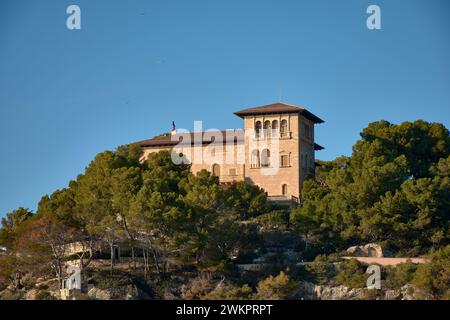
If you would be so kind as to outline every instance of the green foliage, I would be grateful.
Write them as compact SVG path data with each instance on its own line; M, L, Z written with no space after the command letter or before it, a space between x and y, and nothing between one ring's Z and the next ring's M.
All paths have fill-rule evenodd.
M47 216L52 216L63 222L68 226L79 227L79 224L75 216L75 208L76 204L75 200L75 196L77 188L77 184L75 181L71 181L68 188L63 189L53 192L50 196L46 195L40 201L38 205L37 215L38 217Z
M1 219L1 224L2 226L0 230L0 245L4 246L10 249L12 248L15 239L20 230L20 227L23 226L24 222L33 216L33 213L28 209L22 207L6 214L6 216Z
M233 209L240 214L240 218L243 220L260 215L261 214L267 212L268 208L266 202L267 197L263 190L256 185L252 185L243 181L241 181L234 184L229 188L225 192L224 196L226 199L228 206Z
M285 272L281 271L276 277L270 276L263 280L258 283L257 290L256 298L264 300L280 300L293 299L295 298L295 294L298 288L296 282L289 277Z
M365 272L365 270L363 266L360 262L355 259L349 259L351 260L346 260L339 265L337 275L336 273L335 279L336 283L350 288L362 288L366 287L366 283L368 276Z
M403 263L398 265L394 267L389 267L386 271L386 284L388 288L395 289L399 289L403 286L411 283L414 277L417 267L418 266L414 264L409 262L407 263Z
M182 203L179 199L183 191L179 186L181 182L189 173L188 168L184 166L176 166L171 160L169 152L161 152L159 153L150 154L146 162L147 169L142 171L142 185L130 205L129 215L127 216L130 228L134 229L138 232L143 233L155 230L153 239L147 239L163 250L165 246L170 246L172 238L178 235L175 230L187 216L179 209L183 207Z
M96 225L107 216L115 216L124 204L124 197L131 197L139 187L131 184L139 184L140 180L137 176L139 168L137 152L134 148L120 147L116 152L106 151L98 154L86 169L83 175L78 176L77 181L77 191L75 196L76 206L75 216L78 221L87 227ZM120 182L124 182L128 177L131 180L127 182L125 186L119 186ZM123 195L118 194L122 191L128 191Z
M229 268L227 261L231 254L242 241L241 226L238 225L234 207L231 207L225 195L229 192L219 187L218 178L203 169L195 175L189 172L189 167L176 165L171 160L170 152L160 152L154 154L150 154L146 163L147 169L142 172L142 186L131 202L128 219L130 227L145 233L151 232L152 236L147 241L152 244L153 249L158 249L164 260L168 252L178 252L177 257L184 263L194 263L200 268L205 270L226 272Z
M251 287L246 284L241 287L236 285L230 284L218 286L213 290L208 293L201 298L203 300L250 300L254 298L254 293Z
M116 271L112 276L108 271L103 270L101 271L97 271L91 275L91 282L98 288L103 290L110 289L115 289L127 286L133 283L128 273L120 271Z
M18 263L18 258L12 255L4 255L0 256L0 288L5 288L9 285L12 284L18 287L19 283L15 283L14 279L15 277L14 276L16 272L20 272L20 267Z
M426 252L430 246L441 247L449 243L450 200L450 158L450 143L449 132L443 125L421 121L405 122L400 125L394 125L384 121L370 123L361 134L362 139L354 145L352 157L342 157L330 162L324 162L319 169L316 180L309 180L304 183L302 194L303 206L291 212L291 223L302 236L308 246L322 248L322 252L332 252L356 243L391 241L392 247L400 251L410 250L410 253L418 254Z
M203 277L201 278L197 278L192 280L187 284L182 286L181 291L181 295L182 299L187 300L199 300L203 297L209 295L207 294L214 290L215 286L214 282L210 279Z
M268 213L262 214L253 219L253 220L265 229L270 230L272 229L275 230L287 230L289 226L289 213L284 210L278 210L276 211L272 211Z
M329 262L327 257L324 255L318 255L313 262L306 265L305 270L308 272L309 276L308 280L321 285L328 284L336 276L336 272L333 264Z
M285 248L297 248L304 244L303 259L315 258L318 253L337 252L349 245L371 242L387 244L397 253L419 255L433 249L432 264L419 266L415 273L413 265L405 264L387 271L387 285L396 288L412 281L427 298L448 298L449 276L448 255L450 239L450 143L448 130L441 124L418 121L395 125L379 120L365 127L350 157L341 157L329 162L322 162L315 179L305 180L302 190L302 205L290 212L272 209L267 205L265 191L243 181L224 189L215 176L204 170L193 175L188 165L175 165L168 150L150 154L146 161L141 161L142 151L138 145L128 145L98 154L81 175L66 187L42 198L35 216L23 207L9 213L1 220L0 245L8 247L8 254L0 257L0 286L17 282L17 273L38 275L45 271L61 269L65 255L59 248L69 242L98 241L111 247L124 241L145 254L144 275L157 274L159 285L171 280L168 264L190 267L198 273L203 272L214 275L233 274L236 254L240 260L264 253L264 247L271 247L277 254L272 257L278 271L287 266L281 250ZM295 297L296 283L282 271L278 276L259 281L256 296L250 287L230 283L218 285L206 279L198 279L185 288L185 296L194 299L250 299L289 299ZM304 266L306 279L321 284L336 282L351 287L364 287L366 278L363 267L355 260L344 261L337 271L327 256L318 256L313 263ZM108 282L122 281L114 275L96 275L99 286L123 285ZM261 277L256 277L251 282L254 286Z
M111 198L113 211L119 213L123 216L128 216L130 209L130 207L142 185L142 181L141 172L140 168L136 167L124 167L113 170L111 177Z
M413 122L404 122L399 125L391 124L386 121L380 121L369 124L363 131L361 135L363 140L354 147L358 150L363 150L375 142L381 146L375 150L378 154L392 160L400 155L404 155L407 161L409 174L416 178L420 178L429 176L430 167L442 158L447 158L450 153L450 143L449 132L442 124L436 123L430 123L420 120Z
M420 291L421 298L442 299L450 300L450 245L447 246L434 252L430 255L431 263L422 264L418 267L413 279L413 283Z
M228 255L234 248L237 242L238 236L238 228L236 217L223 201L217 178L206 171L202 170L196 175L189 174L188 178L182 183L182 187L185 193L184 201L185 207L184 211L188 212L189 216L181 226L183 227L183 236L177 244L185 252L191 252L195 257L196 263L204 267L213 266L227 259Z

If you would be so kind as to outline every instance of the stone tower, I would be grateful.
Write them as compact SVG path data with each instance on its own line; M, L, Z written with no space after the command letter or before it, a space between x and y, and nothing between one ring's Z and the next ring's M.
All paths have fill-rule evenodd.
M271 198L288 198L296 200L300 198L302 184L305 178L314 174L315 168L315 150L324 149L314 142L314 125L325 122L304 108L282 103L277 103L269 105L246 109L234 113L244 119L245 141L245 152L248 156L245 168L245 179L252 183L262 186Z

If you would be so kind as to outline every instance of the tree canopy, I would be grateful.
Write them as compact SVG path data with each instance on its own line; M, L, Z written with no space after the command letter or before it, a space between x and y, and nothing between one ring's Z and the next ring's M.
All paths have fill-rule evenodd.
M406 250L412 254L425 253L430 246L442 246L449 243L450 193L450 143L449 132L442 124L428 123L423 121L407 122L397 125L384 121L380 121L369 124L362 132L360 140L355 143L351 157L342 157L330 162L322 162L315 179L305 181L302 191L302 206L290 214L294 224L311 245L321 248L325 246L331 251L353 244L364 242L381 242L391 246L395 250Z
M414 269L408 267L391 273L389 283L398 287L411 280L429 297L448 297L448 251L450 239L450 142L448 130L441 124L422 121L406 122L399 125L380 121L369 124L361 133L361 139L355 143L351 156L320 162L315 177L303 181L301 205L293 210L285 209L274 210L268 205L266 193L259 187L242 181L227 187L220 185L217 177L205 170L193 173L189 165L172 163L170 151L153 152L144 161L141 147L134 145L120 146L116 150L99 153L79 176L66 187L41 198L36 214L22 207L8 213L1 221L0 244L8 249L0 258L0 284L10 283L15 287L20 287L22 273L40 274L52 270L56 279L62 279L68 249L73 242L83 247L82 253L73 254L83 269L87 268L97 248L107 248L110 254L110 274L117 272L115 250L117 245L126 244L131 250L131 259L140 256L145 279L153 274L162 284L170 270L195 270L196 274L214 274L224 278L236 272L236 261L255 261L256 255L270 256L276 268L251 285L222 281L214 288L201 276L188 291L193 297L206 298L235 297L239 298L284 299L293 297L298 289L291 275L280 271L287 270L282 249L288 245L290 250L301 251L302 259L317 259L305 268L311 280L322 284L332 278L337 282L355 287L362 286L366 276L357 261L345 261L337 275L329 267L325 254L338 253L350 245L372 242L379 243L400 255L416 256L432 252L431 263Z

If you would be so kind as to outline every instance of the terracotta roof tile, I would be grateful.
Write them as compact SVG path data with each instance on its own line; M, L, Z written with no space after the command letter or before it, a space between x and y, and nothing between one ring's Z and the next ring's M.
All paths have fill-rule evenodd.
M283 103L276 103L263 106L250 108L238 111L234 113L236 115L242 118L248 115L270 114L281 113L298 113L302 115L315 123L323 123L324 121L307 110L302 107L291 105Z
M168 134L163 136L159 136L154 138L141 141L134 143L139 145L142 147L151 147L170 146L174 146L182 142L183 133L175 133L174 135ZM210 139L204 136L205 133L211 134L212 133L221 133L223 137L223 142L227 141L231 141L232 137L229 133L233 130L223 130L219 131L205 131L201 132L203 141L201 142L204 144L208 144L212 143L215 139ZM239 136L233 140L237 141L242 141L243 133L243 129L239 129L235 131ZM191 132L191 144L195 143L194 142L194 134L198 132Z
M276 103L258 107L250 108L235 112L234 114L242 118L247 115L267 114L282 113L298 113L309 119L315 123L323 123L324 121L307 110L302 107L281 103ZM169 134L141 141L134 143L138 144L142 147L151 147L174 146L181 142L182 142L181 133L173 135ZM212 142L210 139L205 139L204 134L206 132L212 132L210 131L206 131L202 132L203 144L208 144ZM228 130L217 131L222 133L225 141L226 141ZM316 144L315 145L315 150L320 150L324 148ZM194 137L194 133L191 131L191 142L193 145ZM242 128L235 131L243 132ZM242 138L237 140L242 141Z
M319 151L324 149L325 148L320 145L316 143L314 143L314 149L315 151Z

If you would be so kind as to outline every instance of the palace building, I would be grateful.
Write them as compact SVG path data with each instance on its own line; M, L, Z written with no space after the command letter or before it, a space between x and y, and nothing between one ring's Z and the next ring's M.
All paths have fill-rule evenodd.
M195 131L190 133L176 130L175 126L170 134L161 135L152 139L136 142L144 149L143 160L151 153L163 150L172 150L172 159L183 159L191 164L191 171L195 173L203 169L210 171L219 178L220 183L229 184L238 181L246 181L257 185L264 189L270 199L276 201L293 200L299 202L303 181L308 177L313 176L315 171L315 151L324 149L314 141L315 125L325 122L304 108L283 103L275 103L268 105L246 109L233 113L244 120L244 128L236 130L214 131Z

